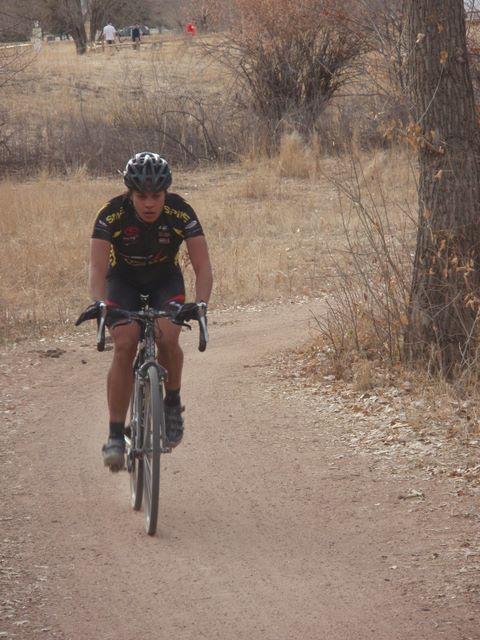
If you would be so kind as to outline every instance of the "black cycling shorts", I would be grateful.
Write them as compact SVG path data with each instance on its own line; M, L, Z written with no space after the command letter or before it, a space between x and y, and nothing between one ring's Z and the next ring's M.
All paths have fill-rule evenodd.
M107 276L106 299L106 304L131 311L138 311L141 307L140 295L149 295L149 303L151 307L160 310L166 308L170 302L178 302L183 304L185 300L185 288L183 276L180 270L168 273L163 278L150 285L136 285L116 275L111 274Z

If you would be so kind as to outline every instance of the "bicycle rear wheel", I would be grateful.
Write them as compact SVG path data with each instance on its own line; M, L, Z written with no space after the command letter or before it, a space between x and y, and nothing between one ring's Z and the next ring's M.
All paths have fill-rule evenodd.
M158 372L154 365L148 368L144 385L143 408L143 434L144 438L143 447L143 464L145 527L148 535L154 535L157 525L159 504L160 482L160 471L161 437L162 425L164 421L163 400Z
M137 376L135 376L130 409L130 443L127 439L127 467L130 474L130 483L131 505L134 510L140 510L142 503L144 480L144 466L142 457L136 454L142 450L143 444L143 420L144 398L143 386Z

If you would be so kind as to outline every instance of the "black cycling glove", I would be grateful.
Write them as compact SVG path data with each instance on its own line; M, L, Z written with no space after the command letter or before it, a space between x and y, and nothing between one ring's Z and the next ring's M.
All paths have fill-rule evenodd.
M103 302L99 300L91 304L83 311L75 322L75 326L77 326L82 323L82 322L100 317L100 308Z
M199 318L199 307L197 303L185 303L178 306L178 310L175 315L174 321L179 323L184 322L191 320L195 320Z

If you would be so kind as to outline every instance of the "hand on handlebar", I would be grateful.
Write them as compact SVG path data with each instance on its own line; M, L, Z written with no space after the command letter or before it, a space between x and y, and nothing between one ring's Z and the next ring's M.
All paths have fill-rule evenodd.
M75 326L79 325L85 321L93 319L98 319L101 315L101 309L105 308L106 306L104 302L99 299L91 304L83 311L75 322Z
M203 302L198 303L186 303L182 304L176 303L171 303L171 306L176 309L175 316L172 322L176 323L181 324L190 320L199 320L200 317L205 317L207 309L207 304Z
M207 313L207 303L203 302L182 304L178 303L170 303L170 310L159 311L149 308L143 309L138 312L134 312L118 308L108 307L105 302L98 300L86 307L75 322L75 327L87 320L96 319L98 327L97 332L97 350L103 351L105 344L105 326L110 326L129 323L133 320L141 322L152 322L157 318L167 317L174 323L192 329L187 322L191 320L198 320L200 332L199 351L205 351L208 342Z
M196 320L199 322L200 330L200 334L199 349L201 352L205 351L208 341L207 314L207 303L203 302L197 303L186 303L182 304L176 303L171 303L171 307L176 310L175 316L171 319L173 323L188 327L190 328L190 325L186 324L189 320Z

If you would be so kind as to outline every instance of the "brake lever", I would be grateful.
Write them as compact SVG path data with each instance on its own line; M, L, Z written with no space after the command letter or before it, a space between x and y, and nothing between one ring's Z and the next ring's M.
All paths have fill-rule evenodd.
M101 302L99 306L99 316L97 320L97 350L101 352L104 351L105 345L105 329L107 313L107 306L105 303Z
M207 322L205 312L200 313L198 319L200 331L199 343L198 348L200 352L204 352L206 349L209 340Z

